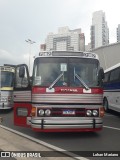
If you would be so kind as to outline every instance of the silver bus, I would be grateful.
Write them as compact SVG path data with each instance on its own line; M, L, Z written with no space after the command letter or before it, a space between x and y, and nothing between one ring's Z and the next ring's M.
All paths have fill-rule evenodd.
M14 81L15 67L7 65L3 65L5 66L0 66L0 109L11 109L13 106L13 89Z

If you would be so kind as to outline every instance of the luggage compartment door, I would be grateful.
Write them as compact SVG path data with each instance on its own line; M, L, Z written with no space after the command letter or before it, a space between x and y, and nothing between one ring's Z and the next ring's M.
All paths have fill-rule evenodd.
M17 65L15 69L15 73L14 86L14 91L13 95L14 103L14 125L26 127L30 127L29 126L27 122L27 117L31 118L30 117L32 105L31 104L31 86L29 73L28 68L26 64L20 64L22 65Z

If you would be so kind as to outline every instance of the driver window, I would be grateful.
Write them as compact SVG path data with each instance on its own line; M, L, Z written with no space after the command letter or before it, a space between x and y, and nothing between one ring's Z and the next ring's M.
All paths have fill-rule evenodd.
M26 69L26 68L24 65L25 73L23 77L20 77L20 72L19 74L20 70L20 67L17 67L16 72L16 76L15 81L16 79L15 83L15 87L18 88L24 88L28 87L28 83L29 85L28 81L28 77Z

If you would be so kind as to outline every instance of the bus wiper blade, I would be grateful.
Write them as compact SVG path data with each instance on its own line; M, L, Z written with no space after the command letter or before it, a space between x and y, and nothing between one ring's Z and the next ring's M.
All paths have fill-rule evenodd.
M82 79L79 75L75 73L75 76L81 83L85 88L87 90L91 89L88 87L88 86Z
M64 72L62 72L52 83L49 87L49 89L53 89L52 88L59 80L64 74Z

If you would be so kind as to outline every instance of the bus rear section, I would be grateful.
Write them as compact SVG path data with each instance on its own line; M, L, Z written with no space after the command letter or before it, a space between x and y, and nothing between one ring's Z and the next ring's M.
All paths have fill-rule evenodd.
M4 66L0 66L0 109L9 109L13 108L13 90L14 80L15 68L11 66L5 65Z
M16 125L27 126L31 127L34 131L43 132L70 132L93 131L97 131L101 130L103 125L103 121L104 111L102 101L103 103L103 90L101 84L103 74L100 72L101 70L97 55L90 53L78 52L56 51L49 52L44 52L40 53L40 56L36 58L34 62L33 71L32 82L27 86L31 86L31 88L27 87L23 88L15 88L14 96L15 98L14 121ZM18 96L20 92L28 92L31 91L31 102L27 103L19 99L20 97ZM19 72L16 72L16 78L25 78L25 66L19 66ZM24 84L21 85L24 86ZM19 120L22 119L22 121Z

